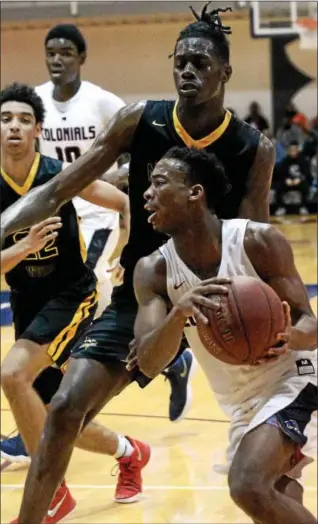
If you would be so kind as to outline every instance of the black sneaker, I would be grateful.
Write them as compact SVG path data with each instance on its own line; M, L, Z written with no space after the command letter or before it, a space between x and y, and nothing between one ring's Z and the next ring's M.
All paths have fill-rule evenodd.
M169 417L170 421L175 422L183 419L191 406L192 398L192 390L190 380L197 366L197 363L192 353L189 349L186 349L178 359L178 360L174 363L162 373L170 383L171 389L169 412Z

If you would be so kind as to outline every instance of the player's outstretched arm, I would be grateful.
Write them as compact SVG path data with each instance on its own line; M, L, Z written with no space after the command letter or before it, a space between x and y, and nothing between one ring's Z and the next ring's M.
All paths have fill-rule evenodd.
M186 317L174 307L168 315L167 310L166 275L165 262L160 253L156 252L148 257L141 259L136 266L134 276L134 289L138 304L138 312L135 324L135 338L139 369L147 376L153 378L169 365L179 350L182 338Z
M305 287L296 268L291 247L284 235L274 226L255 224L251 223L247 231L245 246L246 251L256 271L265 282L274 289L283 302L287 302L290 308L291 324L289 331L288 347L292 350L315 350L318 344L317 337L318 328L317 319L313 313Z
M273 172L275 161L275 149L272 143L265 135L261 135L261 136L254 162L250 171L247 186L247 195L243 200L239 212L239 218L244 218L260 222L269 222L269 197Z
M98 138L90 149L67 168L47 183L32 190L7 209L1 216L1 240L9 234L32 225L52 215L65 203L77 195L86 187L109 169L121 154L128 152L129 153L134 134L145 106L145 102L138 102L123 108L118 112Z

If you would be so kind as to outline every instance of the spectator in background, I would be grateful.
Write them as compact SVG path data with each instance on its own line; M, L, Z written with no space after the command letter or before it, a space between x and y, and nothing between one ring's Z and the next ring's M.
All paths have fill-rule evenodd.
M275 174L276 199L278 206L275 216L284 216L286 213L285 200L284 198L289 191L296 191L300 193L301 199L299 207L299 214L304 215L308 214L307 204L309 189L312 179L310 169L310 164L308 160L301 151L300 144L296 141L292 141L289 145L286 157L276 166Z
M282 123L278 130L277 129L276 137L279 143L287 150L292 142L298 143L302 149L306 136L302 128L297 124L293 123L294 116L294 112L289 109L287 109L283 118Z
M294 104L295 103L291 102L286 106L286 112L289 112L292 116L292 123L297 125L305 132L307 131L309 127L309 123L307 118L305 114L300 112Z
M247 123L258 130L266 135L268 135L269 129L269 123L267 119L262 115L261 109L258 103L254 101L250 105L249 109L249 113L244 119Z

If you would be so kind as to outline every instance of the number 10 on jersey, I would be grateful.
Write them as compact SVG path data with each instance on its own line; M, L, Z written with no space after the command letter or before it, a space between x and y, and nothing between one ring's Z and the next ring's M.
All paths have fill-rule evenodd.
M64 148L64 150L60 147L56 147L56 152L58 160L59 160L64 163L64 162L71 163L81 156L81 152L79 147L75 146L69 146Z

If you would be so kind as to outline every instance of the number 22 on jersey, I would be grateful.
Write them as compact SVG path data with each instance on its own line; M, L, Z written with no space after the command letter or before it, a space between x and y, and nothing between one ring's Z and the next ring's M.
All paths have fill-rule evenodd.
M24 260L43 260L55 257L59 254L58 248L55 244L57 239L54 238L48 242L40 251L29 254ZM21 240L28 235L30 229L25 229L17 232L12 236L13 240L15 244Z

